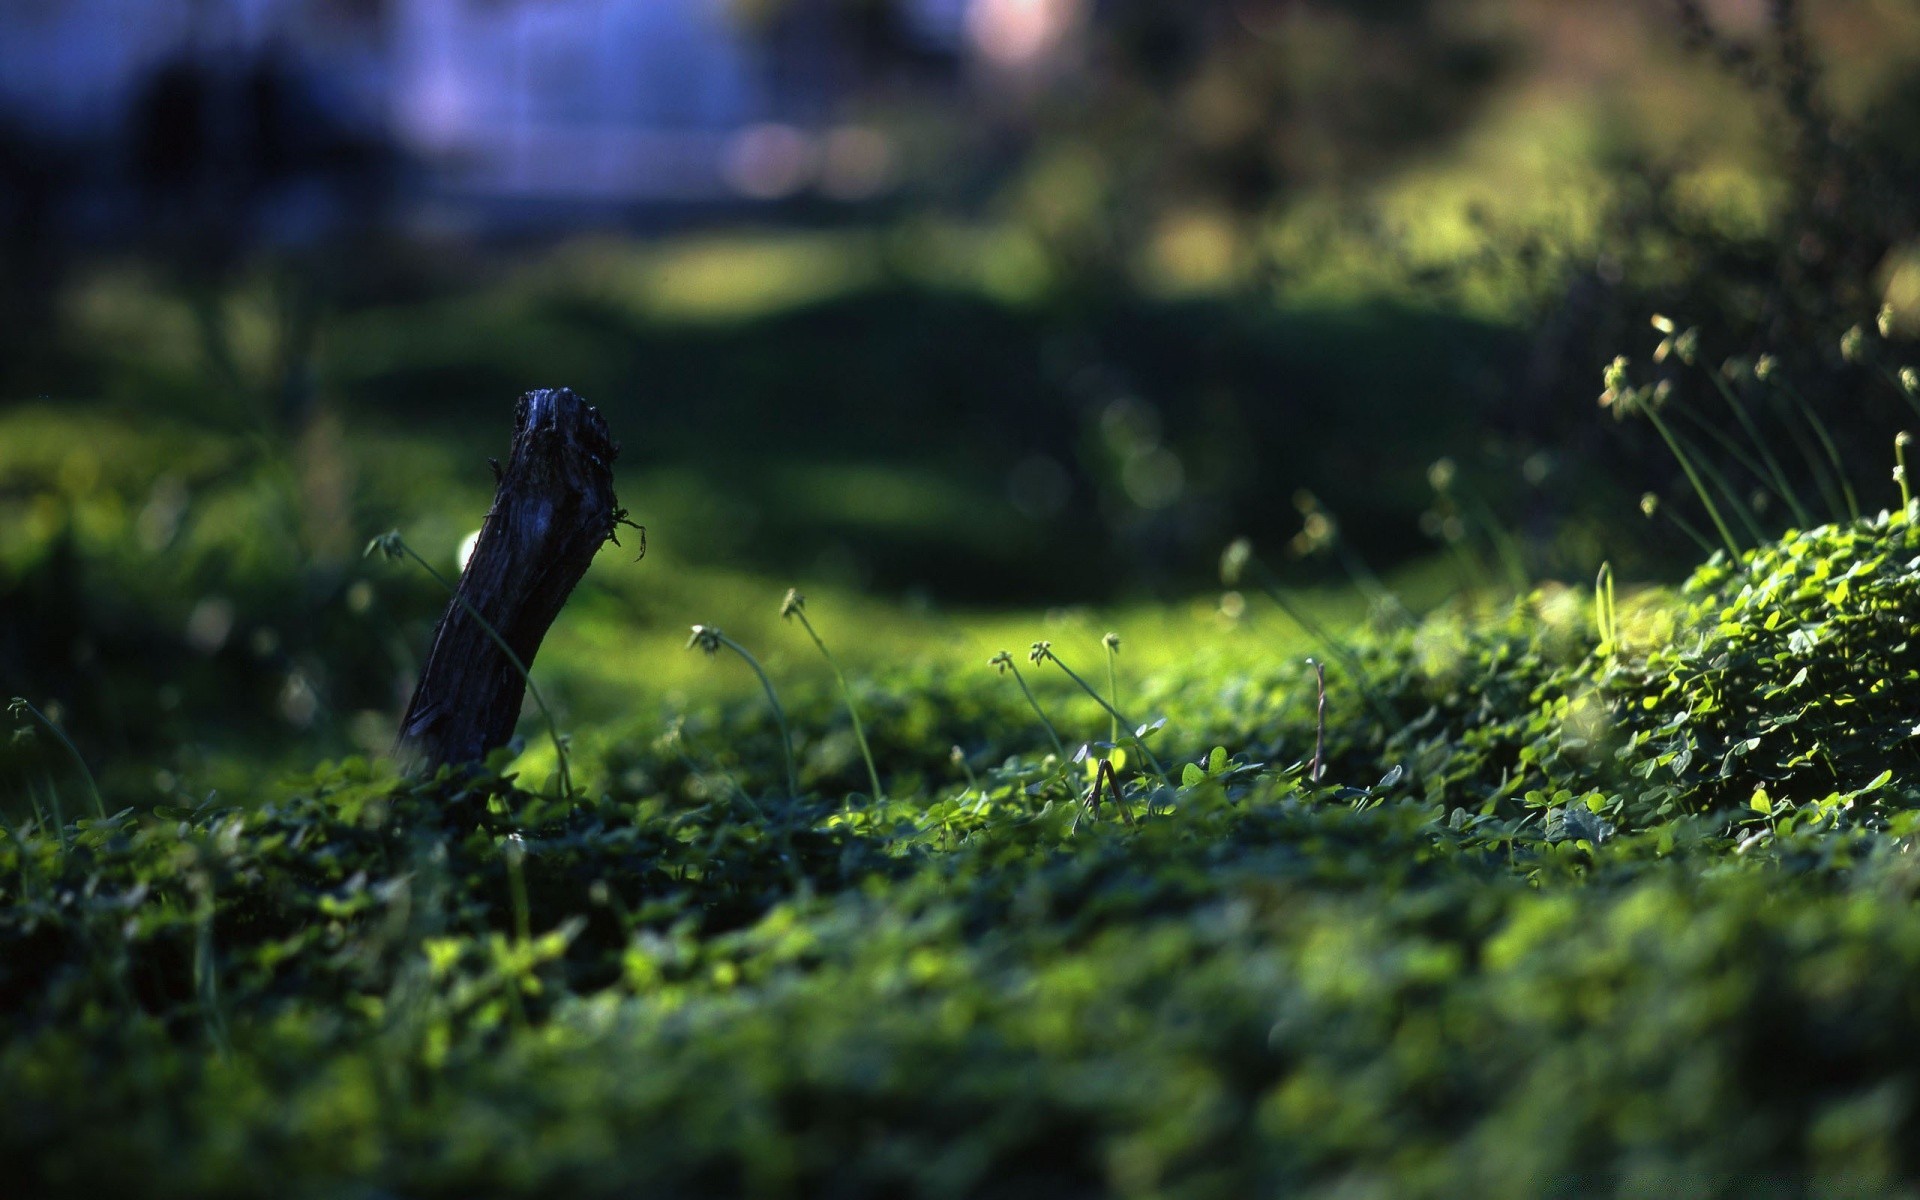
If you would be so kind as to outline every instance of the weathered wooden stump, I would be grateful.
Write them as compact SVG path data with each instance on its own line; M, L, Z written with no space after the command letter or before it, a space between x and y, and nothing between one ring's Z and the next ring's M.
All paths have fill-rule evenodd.
M613 491L611 465L619 452L600 413L567 388L531 391L517 402L511 456L503 470L496 463L497 489L474 550L436 630L430 652L400 726L397 749L404 761L428 767L476 762L511 739L527 687L520 670L473 615L476 611L500 636L522 663L530 667L545 635L602 544L610 539L623 515Z

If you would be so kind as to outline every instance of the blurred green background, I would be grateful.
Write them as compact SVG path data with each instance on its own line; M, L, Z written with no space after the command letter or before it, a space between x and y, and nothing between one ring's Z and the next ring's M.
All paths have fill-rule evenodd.
M1892 502L1887 438L1907 410L1868 364L1842 357L1840 335L1887 304L1894 339L1920 325L1920 10L1896 0L1557 3L1552 0L972 0L740 0L628 27L595 4L392 3L199 4L177 29L155 18L133 72L57 121L0 92L0 686L48 705L129 803L221 786L245 765L385 749L443 597L428 580L360 558L366 539L391 527L449 571L483 514L520 392L568 385L602 408L622 445L618 493L647 531L647 557L607 549L535 664L574 728L655 725L691 697L752 682L680 649L690 623L719 623L788 677L821 671L775 614L786 586L806 589L825 632L855 665L912 659L966 672L1032 637L1123 630L1133 666L1287 650L1292 632L1221 589L1220 549L1243 535L1326 617L1360 621L1376 574L1421 608L1470 590L1589 578L1603 559L1633 580L1668 578L1698 554L1676 525L1641 517L1643 492L1686 504L1670 460L1594 405L1604 364L1654 350L1656 312L1700 328L1707 362L1769 354L1826 421L1869 508ZM0 16L0 61L23 69L108 1ZM461 108L459 80L511 79L520 109ZM47 747L14 745L6 765L31 774ZM371 101L345 62L381 63ZM620 89L658 77L655 108Z

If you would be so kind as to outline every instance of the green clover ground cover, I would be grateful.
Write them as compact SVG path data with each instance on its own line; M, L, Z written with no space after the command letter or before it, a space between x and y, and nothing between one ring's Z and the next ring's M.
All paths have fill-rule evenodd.
M1128 682L1127 710L1178 716L1146 737L1171 780L1129 766L1093 806L1094 762L1063 760L1012 679L941 680L913 667L866 682L862 703L886 797L826 788L810 762L797 799L767 704L710 705L664 736L644 730L579 765L586 796L531 795L498 770L412 781L351 761L237 805L26 821L0 840L0 1149L29 1193L172 1194L1373 1195L1906 1191L1920 1184L1920 785L1911 748L1920 712L1920 539L1909 512L1790 535L1735 562L1716 557L1674 597L1652 597L1602 640L1580 597L1540 592L1495 619L1448 613L1357 638L1330 672L1324 779L1310 780L1317 702L1309 669L1290 660ZM820 729L847 715L837 690L787 698L783 722ZM1118 721L1054 714L1065 736L1111 737Z

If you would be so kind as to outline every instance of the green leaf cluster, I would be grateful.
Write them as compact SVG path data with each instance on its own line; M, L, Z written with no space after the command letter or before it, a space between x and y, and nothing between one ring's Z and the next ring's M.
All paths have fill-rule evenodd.
M1677 596L1625 597L1604 647L1580 595L1548 589L1495 616L1453 611L1356 639L1350 657L1374 692L1331 670L1323 781L1307 779L1319 708L1313 674L1284 661L1130 682L1169 781L1128 766L1094 805L1094 764L1047 753L1023 699L993 675L944 680L917 666L862 682L885 798L873 792L836 691L797 689L789 713L808 738L794 795L765 704L704 706L672 730L594 747L572 803L531 793L492 767L410 780L353 760L225 804L8 824L0 852L0 1151L33 1194L1015 1195L1486 1195L1673 1190L1897 1191L1920 1182L1920 955L1917 788L1904 755L1915 708L1908 628L1920 567L1911 527L1898 515L1791 535L1738 561L1710 561ZM1060 702L1067 737L1107 732L1106 713Z

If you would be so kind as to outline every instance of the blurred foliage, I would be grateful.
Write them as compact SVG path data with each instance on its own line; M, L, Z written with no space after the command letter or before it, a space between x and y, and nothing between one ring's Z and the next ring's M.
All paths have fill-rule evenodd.
M981 119L922 120L931 98L892 91L885 61L914 55L898 5L742 5L742 19L767 38L798 38L824 20L863 48L871 99L848 110L892 130L918 171L889 202L832 215L801 199L763 214L782 225L666 238L583 237L550 247L359 236L338 246L200 255L73 255L8 274L34 319L0 323L0 399L108 402L115 413L239 431L347 463L384 428L440 437L476 462L496 446L474 414L539 384L573 385L627 429L630 459L681 490L695 525L657 523L693 559L900 595L994 604L1190 593L1229 537L1290 542L1302 490L1365 558L1392 567L1434 548L1419 532L1428 465L1449 456L1518 541L1533 575L1569 578L1603 555L1633 575L1677 571L1692 551L1669 531L1632 528L1630 497L1680 483L1643 432L1608 433L1589 419L1602 364L1652 344L1651 313L1696 326L1714 358L1771 353L1829 427L1850 475L1876 476L1898 399L1838 352L1842 331L1892 300L1895 346L1913 329L1914 150L1905 136L1917 30L1894 10L1813 11L1786 0L1744 25L1692 5L1344 3L1079 6L1073 48L1044 70L972 81ZM376 530L342 517L351 471L302 500L332 505L333 553ZM1768 436L1787 438L1792 419L1766 412ZM1757 483L1728 459L1736 487Z
M1419 0L1317 5L1213 0L1194 4L1120 3L1104 6L1088 29L1084 70L1069 73L1032 113L1026 175L1013 191L1013 210L1035 225L1062 281L1098 294L1124 275L1165 222L1182 218L1224 221L1226 245L1259 257L1253 223L1270 219L1305 190L1356 189L1413 155L1438 153L1465 127L1498 79L1505 51L1499 40L1454 7ZM1188 239L1188 254L1206 255L1205 234L1201 224Z
M582 244L496 283L337 312L307 370L326 402L316 432L285 432L273 418L281 343L266 285L235 297L224 347L232 384L211 389L190 314L127 275L100 275L77 298L91 362L73 363L71 394L104 394L120 413L156 406L224 432L255 431L294 461L332 455L353 489L353 460L399 422L421 443L438 438L426 474L463 452L476 468L500 443L489 419L533 380L565 380L601 408L627 443L630 468L706 493L701 509L654 527L688 559L791 573L827 567L837 580L895 593L915 587L957 601L1022 602L1189 588L1232 534L1291 537L1289 497L1308 487L1380 552L1399 558L1422 545L1407 515L1420 507L1426 463L1475 429L1488 406L1495 364L1515 339L1483 322L1393 303L1270 314L1212 300L1119 300L1093 309L1001 300L923 276L933 268L873 261L868 277L797 304L780 301L779 263L810 251L775 240L759 249L733 241L663 256ZM730 285L732 311L713 311L697 290L701 270L753 270L776 295L764 312ZM1395 422L1403 433L1390 446L1348 435L1361 422ZM863 241L848 236L828 245L859 263ZM1365 352L1383 339L1403 348L1389 359ZM1301 447L1276 463L1262 447ZM1415 391L1435 402L1407 407Z
M1885 440L1920 400L1903 368L1916 314L1913 24L1897 6L1703 5L1121 3L1101 6L1076 70L996 81L987 118L920 153L944 166L848 222L796 200L779 227L504 247L369 240L321 253L59 257L10 224L0 339L0 681L30 699L0 755L0 1149L32 1193L1359 1194L1912 1190L1920 1186L1914 737L1920 507L1892 505ZM564 382L599 403L624 441L620 498L649 528L647 559L605 555L534 663L588 790L561 796L546 746L514 744L483 769L401 780L380 760L443 596L357 556L368 535L393 527L447 568L482 516L513 395ZM1733 541L1674 591L1584 583L1599 560L1641 579L1679 564L1713 504ZM847 679L886 796L877 799L837 680L776 601L796 581ZM889 4L844 5L873 75L906 49ZM724 627L764 665L780 717L743 664L682 650L692 622ZM988 658L1038 639L1056 649L1003 678ZM749 4L767 37L793 36L779 4Z

